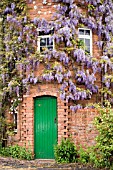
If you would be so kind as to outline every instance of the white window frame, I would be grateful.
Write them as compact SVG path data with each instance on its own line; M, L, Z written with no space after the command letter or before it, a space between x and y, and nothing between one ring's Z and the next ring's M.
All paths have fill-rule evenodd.
M87 28L78 28L78 38L87 39L91 40L90 41L90 53L92 56L92 49L93 51L92 42L92 30ZM79 30L85 30L83 31L87 30L90 31L90 35L83 35L79 34Z
M40 39L43 38L50 38L51 36L51 34L47 35L46 34L44 35L38 36L38 40L37 45L38 46L37 49L41 54L40 47ZM53 39L53 45L49 45L52 46L53 46L53 51L55 48L55 44ZM37 29L38 32L42 30L38 29ZM45 47L46 47L46 46L45 45ZM43 55L43 54L42 53L42 55Z
M13 115L13 119L14 125L17 127L14 128L14 132L17 133L17 132L18 122L17 124L18 120L17 122L18 117L18 113L16 111Z

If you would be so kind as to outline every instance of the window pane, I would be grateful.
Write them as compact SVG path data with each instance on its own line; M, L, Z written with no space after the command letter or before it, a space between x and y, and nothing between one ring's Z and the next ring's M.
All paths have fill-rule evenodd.
M84 35L84 30L80 29L79 30L79 35Z
M78 44L79 49L80 48L84 48L85 42L84 44L84 39L82 38L80 38Z
M90 46L86 46L86 50L85 51L89 53L90 53Z
M45 47L40 47L40 52L42 52L46 49L46 45Z
M53 45L53 41L52 38L47 38L47 47L49 45Z
M84 38L80 38L78 39L84 42Z
M40 46L46 46L46 38L41 38L40 41Z
M15 129L17 129L17 113L15 113Z
M85 44L86 46L90 46L90 39L85 39Z
M85 35L90 35L90 30L85 30Z
M14 129L17 130L17 113L15 113L13 114L14 118L13 116L14 120L14 127L15 125Z
M48 48L47 46L48 50L52 51L53 50L53 46L48 46Z

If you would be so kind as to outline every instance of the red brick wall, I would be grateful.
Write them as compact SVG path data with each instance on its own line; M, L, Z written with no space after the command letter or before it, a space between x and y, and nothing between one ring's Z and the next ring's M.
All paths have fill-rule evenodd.
M96 110L90 109L82 109L77 111L76 113L72 112L68 109L68 105L65 101L61 101L60 96L59 98L59 93L57 85L53 84L41 84L36 88L35 86L31 87L30 93L28 95L24 95L23 102L21 106L20 105L20 110L18 114L18 128L17 133L13 139L14 144L18 143L20 145L26 145L26 147L32 146L31 147L33 152L34 148L34 98L38 96L47 95L56 96L57 98L57 102L58 122L58 142L59 144L62 138L62 137L67 138L68 138L71 134L73 138L76 145L77 145L81 144L82 146L89 145L94 145L95 143L94 138L96 137L97 133L95 130L93 123L94 118L97 114Z
M71 130L72 135L75 143L76 145L80 145L80 143L83 147L87 146L90 146L95 144L95 138L97 135L97 131L95 129L94 123L94 119L98 114L96 110L94 109L81 109L76 112L78 113L72 113Z
M95 143L94 139L97 134L97 133L94 128L93 121L94 117L98 114L95 110L86 109L78 110L76 114L70 111L68 105L65 101L61 101L59 94L58 85L59 84L52 83L54 84L46 83L41 83L33 87L32 85L30 88L30 92L27 94L23 96L23 100L22 103L19 108L18 117L18 128L17 133L13 138L13 142L27 147L31 146L33 152L34 150L34 98L38 96L45 95L57 96L57 101L58 121L58 143L61 141L62 137L66 138L70 136L70 134L71 134L74 140L75 144L80 145L78 144L87 145L91 145L95 144ZM41 18L45 18L49 20L55 9L54 7L55 3L53 3L49 0L48 1L47 5L42 5L42 0L38 0L34 1L34 4L28 4L30 17L33 18L34 16L38 16ZM96 45L94 45L94 41L97 41L98 38L97 35L93 34L93 53L95 57L99 57L101 52L100 53ZM43 66L41 65L39 69L35 72L36 75L40 75L40 74L43 70ZM37 9L35 11L34 9L34 5L35 5ZM95 96L93 99L94 103L95 101Z
M52 15L53 15L53 14L55 10L55 5L58 3L53 3L52 0L47 0L47 4L45 5L43 5L42 0L35 0L31 3L29 3L29 0L27 0L28 7L29 9L29 13L28 13L31 19L32 18L33 19L35 17L44 18L48 20L50 20Z

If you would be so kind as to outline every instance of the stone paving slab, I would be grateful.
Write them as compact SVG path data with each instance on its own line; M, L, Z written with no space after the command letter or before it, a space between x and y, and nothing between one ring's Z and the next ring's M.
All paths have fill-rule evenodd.
M102 168L104 169L95 168L90 165L84 165L75 163L65 164L58 164L54 162L56 161L52 160L33 160L29 161L25 160L21 160L10 158L8 158L0 157L0 170L110 170L108 169Z

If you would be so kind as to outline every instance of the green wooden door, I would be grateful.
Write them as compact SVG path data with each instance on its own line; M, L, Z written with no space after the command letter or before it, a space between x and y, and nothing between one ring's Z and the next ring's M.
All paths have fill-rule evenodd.
M34 105L34 148L35 158L42 159L50 159L54 158L54 145L57 144L57 108L57 100L55 97L49 96L43 96L35 98Z

